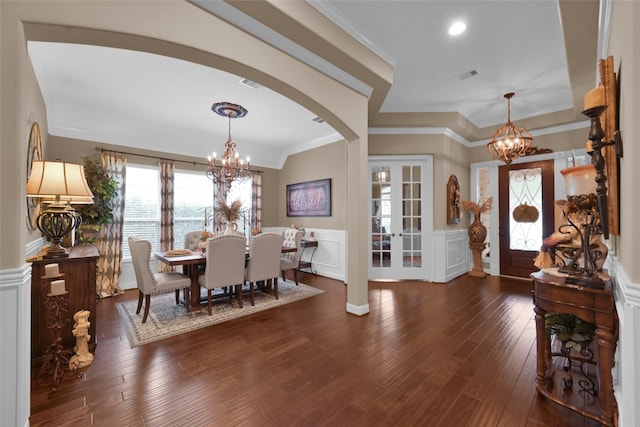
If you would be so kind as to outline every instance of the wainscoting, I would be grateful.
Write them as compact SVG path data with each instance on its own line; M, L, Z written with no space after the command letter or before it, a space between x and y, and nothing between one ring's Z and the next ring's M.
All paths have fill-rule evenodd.
M631 282L615 256L609 256L605 265L614 281L614 297L619 320L619 339L615 356L615 365L612 371L614 383L614 392L619 409L619 427L640 426L640 408L637 404L640 400L640 348L640 335L638 331L640 327L640 284Z
M313 255L312 266L312 270L316 274L345 282L346 278L346 232L342 230L307 228L305 236L307 240L312 230L318 243L318 247ZM303 260L308 261L312 252L312 248L309 248L304 251ZM278 232L279 234L284 228L266 228L262 231Z
M433 235L433 255L434 253L433 266L434 275L432 282L445 283L457 277L466 273L470 270L470 256L467 230L434 230Z

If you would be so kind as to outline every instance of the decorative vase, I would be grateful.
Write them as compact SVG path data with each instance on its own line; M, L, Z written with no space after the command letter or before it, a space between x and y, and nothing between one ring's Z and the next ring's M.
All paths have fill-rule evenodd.
M477 243L484 244L486 238L487 232L486 228L480 220L480 214L476 214L473 223L469 226L468 230L468 234L470 243Z
M472 224L468 227L469 245L472 252L473 261L473 265L472 269L469 273L470 276L477 277L485 277L486 275L483 269L482 260L482 252L485 248L485 243L484 243L487 233L486 227L480 222L480 213L477 213Z
M229 222L231 223L227 223L227 226L224 234L226 235L235 234L235 233L237 230L237 224L234 222Z
M203 253L207 252L206 251L206 241L200 241L198 244L198 249Z

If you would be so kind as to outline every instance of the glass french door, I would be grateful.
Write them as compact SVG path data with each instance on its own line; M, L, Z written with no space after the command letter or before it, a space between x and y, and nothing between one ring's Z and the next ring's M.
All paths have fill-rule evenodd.
M430 264L431 257L432 213L431 195L432 177L431 156L426 156L417 160L405 159L391 159L369 160L369 187L370 191L369 222L369 279L408 279L429 280L431 271Z

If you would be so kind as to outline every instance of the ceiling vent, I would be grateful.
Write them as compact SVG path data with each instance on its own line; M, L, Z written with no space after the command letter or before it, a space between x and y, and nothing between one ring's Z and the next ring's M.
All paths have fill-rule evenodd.
M315 117L311 120L314 121L318 123L324 123L325 121L321 118L318 116Z
M478 73L478 71L474 69L459 75L458 74L458 78L461 80L464 80L477 75Z
M258 84L248 79L245 78L241 80L240 83L241 84L245 86L249 87L253 89L259 89L261 86Z

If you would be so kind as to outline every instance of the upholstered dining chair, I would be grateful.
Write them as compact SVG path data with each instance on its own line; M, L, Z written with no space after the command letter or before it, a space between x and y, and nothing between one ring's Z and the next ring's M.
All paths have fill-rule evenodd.
M191 251L197 250L203 232L198 230L196 231L187 232L184 236L184 249L193 250Z
M208 315L212 315L212 290L215 288L225 288L235 286L240 308L244 307L243 306L242 286L244 282L246 253L246 240L244 236L231 234L229 235L221 235L208 239L206 245L206 266L204 275L200 275L198 279L200 286L207 289L207 299Z
M138 304L136 314L140 313L144 296L145 302L145 308L142 323L146 322L149 313L150 301L150 295L157 294L191 287L191 279L186 275L176 272L171 272L153 273L150 267L151 245L149 241L138 238L140 237L130 236L128 241L135 273L137 285L139 290Z
M294 252L281 253L280 268L282 275L282 279L285 280L285 272L289 270L293 270L295 283L298 285L297 270L299 266L300 256L300 245L302 237L302 231L294 227L290 227L282 231L283 241L283 247L295 248L298 249Z
M271 281L273 284L275 298L278 299L278 278L280 271L280 257L282 249L283 239L282 235L278 233L269 232L258 235L250 239L249 250L249 258L245 273L245 280L249 282L251 305L255 305L254 293L254 289L256 282L265 281Z

